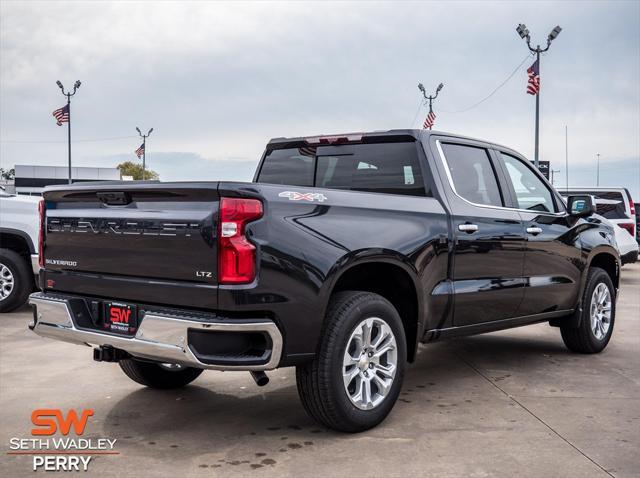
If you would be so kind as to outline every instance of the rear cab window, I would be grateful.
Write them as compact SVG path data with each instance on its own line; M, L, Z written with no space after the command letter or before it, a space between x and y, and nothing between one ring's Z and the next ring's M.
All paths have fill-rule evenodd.
M416 196L431 196L426 187L418 153L419 142L392 142L390 143L365 143L323 146L309 146L270 150L266 152L257 180L260 183L290 185L297 186Z

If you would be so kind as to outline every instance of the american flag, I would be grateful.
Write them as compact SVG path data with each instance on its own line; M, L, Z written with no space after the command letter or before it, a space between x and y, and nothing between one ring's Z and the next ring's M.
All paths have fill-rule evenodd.
M527 92L528 94L535 95L539 94L540 88L539 63L537 59L527 70L528 75Z
M135 154L136 154L138 158L141 158L143 156L145 149L145 145L143 142L139 148L135 150Z
M314 158L316 154L317 148L312 146L306 146L304 147L298 148L300 154L306 156L308 156Z
M436 117L435 113L431 110L427 116L425 120L423 125L423 129L431 129L435 122Z
M58 126L62 126L62 123L67 122L69 122L69 104L65 105L65 106L54 111L52 114L56 120Z

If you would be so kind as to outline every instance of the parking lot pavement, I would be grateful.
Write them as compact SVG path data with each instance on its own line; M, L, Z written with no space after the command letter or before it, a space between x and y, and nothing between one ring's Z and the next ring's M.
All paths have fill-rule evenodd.
M94 457L89 472L103 477L120 476L435 476L440 477L483 476L579 477L638 476L640 463L640 265L624 267L614 336L605 353L589 356L571 354L563 347L558 330L545 324L424 346L408 371L400 400L387 420L374 430L356 435L339 434L322 428L305 415L297 397L293 368L270 373L271 383L259 389L247 373L206 372L192 385L178 391L156 391L143 388L126 378L115 364L93 363L91 349L41 338L26 330L30 309L0 316L0 368L1 442L8 452L10 437L30 437L32 410L39 408L93 409L84 438L117 438L115 448L120 454ZM32 457L3 455L0 476L32 476Z

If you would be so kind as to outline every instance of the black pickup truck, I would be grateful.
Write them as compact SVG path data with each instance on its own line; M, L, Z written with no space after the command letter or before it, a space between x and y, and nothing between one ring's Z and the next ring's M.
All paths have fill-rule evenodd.
M564 344L574 352L595 353L604 350L613 332L620 263L612 230L591 216L595 209L592 196L569 196L567 205L536 169L516 151L495 144L444 133L415 130L390 131L301 138L279 138L269 141L252 183L226 182L112 182L50 187L45 190L40 249L44 260L40 292L30 296L35 318L29 327L38 335L94 347L94 360L117 362L131 379L154 388L184 387L205 369L250 371L259 386L269 381L263 371L295 365L299 395L308 414L330 428L353 432L376 426L391 411L400 391L406 364L414 360L419 343L543 322L559 327Z

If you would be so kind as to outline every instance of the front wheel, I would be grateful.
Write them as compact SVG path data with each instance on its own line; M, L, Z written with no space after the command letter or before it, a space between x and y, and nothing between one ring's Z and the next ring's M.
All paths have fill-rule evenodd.
M403 381L406 357L406 342L403 325L395 308L384 297L368 292L340 292L333 297L327 312L326 324L320 348L315 360L297 367L296 371L297 387L303 406L309 415L329 428L346 432L360 432L376 426L388 415L397 400Z
M561 333L564 343L571 351L581 353L599 353L607 346L613 332L615 317L615 289L609 275L602 269L593 266L589 271L585 288L582 299L582 314L579 327L561 326Z
M152 388L165 389L171 389L183 387L195 380L204 370L200 369L176 364L164 364L133 359L126 359L119 362L120 367L129 378L138 383Z

